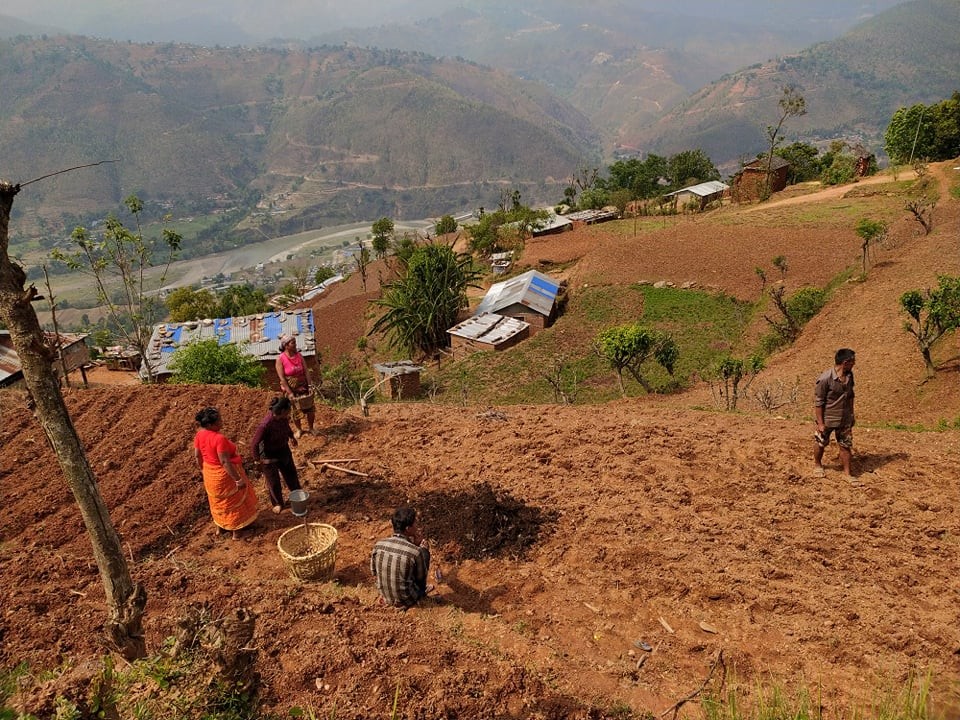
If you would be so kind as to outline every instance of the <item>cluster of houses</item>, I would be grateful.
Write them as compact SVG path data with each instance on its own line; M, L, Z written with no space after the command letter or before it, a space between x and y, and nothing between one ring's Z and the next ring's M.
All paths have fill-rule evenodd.
M299 338L298 347L311 368L319 371L313 313L311 309L281 310L233 318L219 318L179 323L161 323L155 327L144 358L134 351L108 347L104 357L110 369L138 371L143 379L149 375L161 383L173 373L169 363L177 349L198 340L215 339L221 344L235 343L266 366L265 379L276 388L277 380L272 369L280 352L279 337L287 333ZM454 358L478 351L500 351L512 347L550 325L556 318L563 285L535 269L492 285L472 315L448 330ZM786 187L790 165L777 156L769 165L764 157L744 165L731 181L732 186L716 180L688 186L664 196L679 206L704 210L709 204L727 198L740 202L757 199L767 192L776 192ZM47 343L56 351L56 371L67 378L74 369L82 372L92 363L83 335L47 333ZM420 392L419 373L423 368L407 360L373 366L390 397L414 397ZM551 215L532 235L538 236L561 232L575 227L615 219L619 215L614 208ZM8 332L0 329L0 388L22 381L22 370ZM495 275L506 273L512 265L512 252L491 256L491 267ZM344 279L340 274L311 290L304 299L309 299ZM861 151L865 164L870 158L866 151Z

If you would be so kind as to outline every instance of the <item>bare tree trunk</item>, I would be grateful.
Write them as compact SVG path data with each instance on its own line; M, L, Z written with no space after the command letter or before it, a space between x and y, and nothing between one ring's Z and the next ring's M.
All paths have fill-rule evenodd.
M67 387L70 388L70 382L69 375L58 325L56 314L56 304L46 265L44 264L42 268L44 275L47 292L47 298L50 305L51 315L51 319L55 338L57 355L63 375L63 380Z
M105 590L110 616L105 625L108 639L125 658L130 660L146 656L141 617L147 600L144 588L133 581L117 535L64 402L56 375L52 367L52 353L45 343L43 334L31 302L38 292L34 286L25 289L26 276L22 268L10 260L8 253L10 211L20 187L0 180L0 318L7 326L20 359L26 384L35 404L35 413L57 457L64 475L79 507L87 529Z

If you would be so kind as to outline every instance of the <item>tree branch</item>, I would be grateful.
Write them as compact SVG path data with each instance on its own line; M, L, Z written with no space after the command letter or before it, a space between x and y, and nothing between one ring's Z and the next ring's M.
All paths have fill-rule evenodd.
M66 173L75 170L96 166L103 164L119 162L120 161L115 159L113 160L104 160L92 163L77 166L61 170L41 176L19 184L17 187L24 187L28 185L57 175Z
M714 672L718 665L725 667L723 660L723 650L718 651L718 655L711 667L707 676L699 688L695 690L688 695L678 701L672 706L659 715L659 718L663 718L672 711L674 720L677 716L678 711L682 706L702 693L710 681Z

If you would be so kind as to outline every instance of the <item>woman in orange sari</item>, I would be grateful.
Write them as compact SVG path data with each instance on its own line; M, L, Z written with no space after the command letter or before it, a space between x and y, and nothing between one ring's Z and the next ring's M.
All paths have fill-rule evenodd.
M235 444L221 433L222 423L219 411L212 407L206 407L194 416L200 427L194 441L195 457L201 471L212 517L220 532L232 530L234 539L238 539L240 530L252 524L256 519L258 510L256 494L246 475Z

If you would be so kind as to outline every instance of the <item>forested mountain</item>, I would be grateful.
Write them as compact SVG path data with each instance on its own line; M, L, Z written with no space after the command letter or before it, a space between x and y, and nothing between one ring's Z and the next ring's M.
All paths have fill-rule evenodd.
M702 147L718 165L730 169L741 158L751 158L765 149L765 128L778 120L778 103L783 86L793 86L806 100L807 115L790 119L785 129L789 136L809 142L843 139L862 142L874 151L882 151L885 128L896 108L918 102L932 103L950 96L960 85L960 4L953 0L913 0L866 21L837 40L818 44L796 54L783 56L733 73L706 87L647 128L635 126L627 141L653 152L668 153L690 147Z
M76 37L0 41L0 175L18 182L75 165L111 159L118 162L45 180L18 198L18 212L28 214L40 207L48 222L67 224L80 214L115 208L128 193L136 192L149 202L175 204L180 210L241 203L254 191L270 196L294 190L311 193L299 201L316 218L373 218L386 209L394 217L440 214L460 199L472 203L477 193L462 188L487 182L543 187L543 195L556 196L550 184L563 182L584 158L597 158L597 144L588 119L538 85L471 63L407 52L324 47L305 50L216 48L182 45L121 43Z

